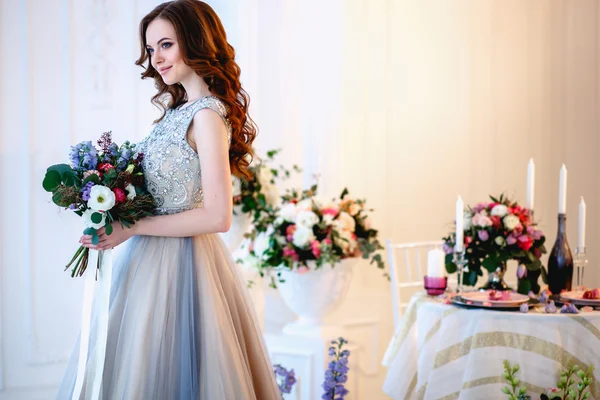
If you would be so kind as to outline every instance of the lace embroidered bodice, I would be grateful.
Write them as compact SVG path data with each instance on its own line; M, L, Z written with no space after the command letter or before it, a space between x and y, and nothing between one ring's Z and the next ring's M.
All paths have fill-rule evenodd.
M202 206L203 196L199 156L188 143L186 137L188 128L196 112L207 107L216 112L223 120L226 125L229 145L231 140L231 126L226 118L227 110L225 104L214 96L201 98L180 108L168 109L164 118L154 126L149 135L137 145L137 150L144 153L142 165L148 190L154 197L156 204L155 214L172 214Z

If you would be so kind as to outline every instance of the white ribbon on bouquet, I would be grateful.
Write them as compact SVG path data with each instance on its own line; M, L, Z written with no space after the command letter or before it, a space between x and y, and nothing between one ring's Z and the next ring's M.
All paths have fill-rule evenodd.
M77 374L72 400L80 400L84 382L87 378L87 389L84 398L86 400L99 400L106 352L110 298L112 275L112 250L98 251L91 250L85 278L84 296L83 301L79 356ZM94 343L89 343L91 333L92 315L96 316ZM100 268L98 272L98 280L94 279L98 257L100 262ZM90 363L88 366L88 353L90 348L95 352L89 356Z

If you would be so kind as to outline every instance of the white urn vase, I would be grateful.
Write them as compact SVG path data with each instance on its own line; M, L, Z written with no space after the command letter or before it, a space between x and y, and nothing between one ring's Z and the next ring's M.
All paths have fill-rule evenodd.
M299 317L296 321L285 326L282 332L294 334L302 333L326 324L326 317L342 304L349 290L352 277L352 268L357 259L345 259L333 266L327 264L315 270L315 262L308 262L309 270L303 273L298 273L296 269L283 271L280 277L286 281L277 283L283 302Z
M234 252L241 244L244 238L244 234L249 230L251 224L251 220L249 214L241 212L241 205L236 205L238 206L234 206L234 212L230 229L228 232L220 233L221 237L225 243L230 252Z

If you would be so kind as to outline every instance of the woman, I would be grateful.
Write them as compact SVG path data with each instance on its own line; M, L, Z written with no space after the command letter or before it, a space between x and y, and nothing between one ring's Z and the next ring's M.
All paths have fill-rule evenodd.
M148 188L156 200L156 216L143 219L129 229L114 224L112 234L107 236L101 228L99 245L92 245L90 236L82 236L80 241L87 247L97 250L110 249L126 241L127 246L113 268L107 347L100 395L101 399L204 399L208 400L241 399L271 400L281 398L244 283L237 275L235 265L217 233L229 230L232 214L231 175L246 176L256 129L248 115L248 98L239 81L240 71L219 18L207 4L194 0L177 0L159 5L140 22L142 53L136 64L146 68L141 77L154 79L158 92L151 101L164 110L150 134L139 145L139 151L144 153L143 165ZM78 350L77 344L58 394L59 399L72 399L77 374ZM81 398L89 399L91 395L93 360L88 359Z

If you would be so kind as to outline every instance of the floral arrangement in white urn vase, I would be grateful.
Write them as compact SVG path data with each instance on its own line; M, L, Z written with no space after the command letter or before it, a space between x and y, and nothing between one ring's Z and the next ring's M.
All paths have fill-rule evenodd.
M270 286L278 289L284 301L300 318L293 325L312 326L321 324L324 317L339 305L347 293L351 279L353 262L362 258L382 269L386 268L379 250L384 249L378 239L378 232L372 226L365 200L351 198L345 188L338 198L328 199L316 195L317 184L301 192L292 190L282 196L280 208L274 214L266 214L254 224L238 255L238 262L244 263L245 267L257 270L261 276L270 279Z

